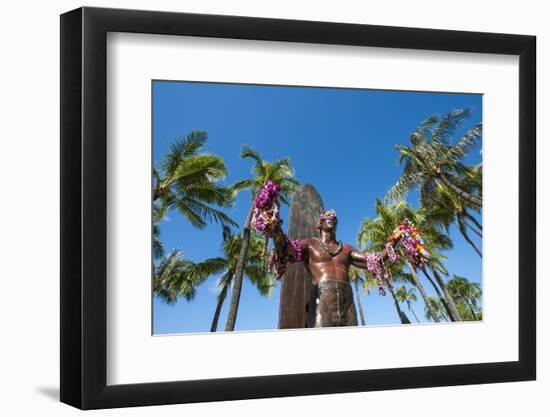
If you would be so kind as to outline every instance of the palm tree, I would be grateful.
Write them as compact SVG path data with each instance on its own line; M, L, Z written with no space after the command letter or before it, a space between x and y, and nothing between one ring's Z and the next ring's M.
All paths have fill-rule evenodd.
M418 221L421 217L420 211L416 211L406 203L402 201L395 205L385 206L378 198L375 204L375 208L377 215L376 219L368 218L361 223L358 238L360 245L370 251L382 251L388 238L396 227L404 218L408 218L416 224L423 223ZM403 272L403 263L407 265L415 285L418 289L428 309L431 308L427 294L419 278L413 265L403 255L397 264L390 264L387 268L392 276L402 274ZM444 236L440 234L436 234L435 229L431 228L428 230L421 229L425 240L428 243L436 237L440 239L444 240ZM432 316L436 322L439 321L434 311ZM390 291L393 297L393 289L389 286ZM430 231L434 232L432 237ZM398 304L396 301L396 309Z
M362 326L366 325L366 321L360 297L359 290L359 282L365 288L366 279L357 267L350 265L349 276L353 282L356 296L357 306Z
M445 250L451 248L445 244L445 240L442 240L443 245L438 245L437 242L431 242L430 251L430 257L422 269L424 275L432 285L436 293L446 310L447 314L452 321L462 321L462 318L453 298L448 289L445 281L442 276L442 274L446 276L449 274L442 262L446 257L437 250ZM437 283L437 286L432 277L427 271L430 270Z
M465 320L474 321L482 319L482 311L478 304L482 295L482 291L480 285L474 282L470 282L467 278L454 275L452 280L449 281L448 286L450 292L455 299L460 310Z
M223 256L206 259L200 262L193 262L183 259L180 251L174 251L161 261L155 269L154 290L158 297L169 304L174 304L180 297L190 301L196 296L198 286L210 277L216 275L220 276L217 285L220 290L217 297L217 304L211 327L212 332L216 331L219 318L228 290L231 285L236 264L242 243L242 235L232 235L229 227L224 227L222 248ZM254 233L251 239L250 250L246 265L244 269L245 275L256 287L262 296L269 296L275 284L275 277L264 270L262 253L263 241L260 235Z
M379 286L378 281L369 273L365 273L363 274L358 274L359 282L355 281L356 291L357 293L358 291L357 287L360 283L362 285L365 295L370 295L370 291L374 289L378 290ZM392 296L397 313L400 320L402 324L410 324L410 321L403 311L401 309L395 295L392 278L390 277L387 282L389 291ZM351 265L351 271L359 270L355 267ZM360 300L358 300L358 304L360 304ZM353 275L353 272L349 273ZM366 325L366 319L365 322Z
M461 161L470 151L478 141L482 134L482 123L477 124L457 140L455 144L450 144L450 140L455 133L471 115L471 111L467 109L460 109L451 112L443 117L435 115L425 120L410 137L411 146L395 145L400 154L399 162L404 165L403 173L397 182L388 192L385 198L386 202L399 201L412 189L419 187L422 199L434 191L437 184L443 185L457 195L478 208L482 208L482 201L481 194L474 194L463 189L457 179L458 175L465 172L466 168Z
M384 246L387 238L385 225L380 217L374 218L365 218L361 224L357 239L361 249L369 251L381 251ZM402 324L410 324L410 320L402 310L396 296L393 284L394 277L400 277L403 273L403 262L401 259L399 262L386 265L386 268L390 276L387 281L388 289L392 297L399 319ZM370 273L366 273L367 280L364 284L365 290L368 292L370 288L374 287L378 288L378 282ZM367 286L367 282L371 283Z
M425 265L422 269L424 275L430 283L434 289L437 295L437 297L440 301L445 309L446 313L451 321L461 321L461 319L457 319L456 316L460 316L456 306L453 301L455 311L454 315L449 306L449 303L441 292L440 288L433 279L428 272L428 271Z
M430 258L426 260L426 264L421 270L433 287L446 310L447 315L454 321L461 321L462 319L453 299L446 286L447 285L440 274L449 275L442 262L446 258L441 252L452 248L453 244L447 234L443 232L441 224L434 220L431 208L427 209L423 207L416 210L406 204L402 210L402 215L412 220L420 230L430 254ZM412 279L411 282L418 287L416 283L419 279L415 277L416 271L412 266L408 264ZM431 270L439 287L434 282L431 276L428 274L427 269ZM418 288L421 293L423 288ZM443 295L439 290L441 288Z
M407 304L408 310L413 314L418 324L420 322L416 314L412 308L411 302L416 302L417 300L415 289L414 286L408 290L406 288L403 284L402 286L398 288L396 292L395 292L397 300L402 303L404 302Z
M224 208L231 207L234 201L234 194L230 187L224 186L221 182L228 173L223 159L217 156L202 152L207 139L207 133L200 131L193 131L183 138L177 139L170 147L170 152L163 157L159 167L153 168L153 202L161 201L163 208L174 208L195 227L204 228L208 222L215 221L225 225L238 225L222 211L213 206Z
M435 297L429 297L429 304L426 304L424 312L427 319L432 319L436 322L435 318L442 318L446 321L450 321L446 314L445 308L439 299ZM433 315L436 314L436 316Z
M425 303L426 308L430 311L431 317L435 322L439 322L439 315L437 311L432 311L432 305L426 292L418 276L414 267L409 260L405 260L406 263L413 278L414 284L418 289Z
M156 203L153 207L152 225L153 253L153 258L157 259L161 258L164 254L164 248L162 240L160 238L160 223L163 217L164 213Z
M196 283L189 277L189 273L192 266L192 262L183 258L180 250L174 250L164 257L160 261L153 269L153 291L161 300L168 304L173 304L177 301L179 297L183 297L189 301L195 297L196 293Z
M251 283L255 285L262 296L270 296L276 282L273 274L267 272L265 268L263 244L263 237L257 233L252 233L250 242L248 255L246 259L246 264L244 268L244 276L248 278ZM221 311L229 289L233 283L236 266L243 242L242 235L239 234L234 236L226 232L224 239L223 247L225 270L220 278L218 282L219 293L217 297L217 304L211 327L211 332L216 332Z
M429 207L429 216L431 221L439 222L445 227L448 233L450 225L454 223L465 240L475 251L481 258L483 254L470 237L469 231L474 232L480 239L482 236L482 226L471 212L471 210L479 211L477 207L473 207L469 202L451 192L444 186L439 184L435 186L435 191L427 197L428 201L422 201L423 207ZM474 186L470 180L464 180L464 188L470 189Z
M235 269L230 307L225 328L226 331L233 331L235 326L243 280L244 268L249 248L251 231L250 227L253 214L255 197L260 188L270 180L277 182L280 186L280 199L283 203L288 204L288 200L296 187L299 183L294 177L294 173L288 158L284 158L273 162L269 162L262 159L259 153L245 145L242 149L241 154L241 158L246 158L251 159L254 163L252 170L253 177L239 181L232 186L235 191L247 189L251 191L251 205L246 218L243 229L243 239Z

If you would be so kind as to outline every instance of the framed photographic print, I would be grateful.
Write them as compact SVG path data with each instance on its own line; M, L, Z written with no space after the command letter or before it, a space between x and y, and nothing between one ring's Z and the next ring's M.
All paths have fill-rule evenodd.
M86 409L532 380L536 376L535 318L535 37L526 36L243 17L92 8L83 8L61 15L61 402Z

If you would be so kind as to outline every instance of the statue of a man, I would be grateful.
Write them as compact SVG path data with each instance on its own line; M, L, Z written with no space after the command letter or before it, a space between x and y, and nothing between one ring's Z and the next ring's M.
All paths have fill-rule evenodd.
M388 251L393 249L398 241L394 241L381 252L375 254L360 252L352 246L341 242L336 239L336 232L338 221L335 211L330 210L320 215L317 227L320 236L303 239L299 241L301 252L301 259L310 273L318 292L317 301L315 327L357 326L357 318L352 289L350 284L349 269L351 265L368 271L370 265L376 266L377 262L383 269L383 263L389 256ZM282 259L286 250L285 243L289 240L281 238L274 238L275 250ZM280 227L276 234L278 237L284 236Z

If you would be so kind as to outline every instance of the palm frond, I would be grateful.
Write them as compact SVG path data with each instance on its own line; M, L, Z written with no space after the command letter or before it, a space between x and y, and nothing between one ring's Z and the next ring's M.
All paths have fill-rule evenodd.
M235 183L230 186L233 190L237 192L241 191L245 189L252 189L256 188L256 183L253 178L248 178L246 179L240 180L235 182Z
M262 159L259 153L247 145L243 145L241 149L241 158L250 158L254 160L256 164L262 164Z
M415 140L421 140L430 141L433 135L433 131L439 120L439 115L432 115L422 122L417 129L411 136L410 139L413 144Z
M448 144L449 140L454 133L464 124L465 120L471 116L471 110L466 108L464 109L457 109L452 111L448 113L442 118L437 127L434 131L432 138L432 142L435 142L439 144Z
M234 191L229 187L215 183L209 182L204 183L199 183L188 185L185 188L175 187L175 192L177 197L182 198L186 197L201 201L202 203L215 205L221 207L228 208L234 205Z
M196 227L201 228L205 227L208 222L214 221L223 225L230 225L238 228L238 224L234 221L222 211L214 208L200 201L200 200L188 197L184 197L180 199L177 199L174 203L174 207Z
M266 273L262 265L256 265L258 264L250 265L250 264L245 266L245 270L244 272L252 284L253 283L256 287L262 296L270 296L274 287L276 284L276 279L274 275L270 273Z
M478 141L482 136L482 124L478 123L461 137L454 146L449 146L448 151L453 161L457 161L467 155L478 142Z
M172 304L176 302L179 296L183 296L187 298L194 296L194 292L189 292L185 293L175 288L174 284L178 282L182 276L185 276L189 268L191 263L183 259L181 252L176 250L171 252L164 258L160 262L154 269L153 280L153 289L155 294L163 301L169 304Z
M193 131L183 138L177 138L170 146L170 151L164 158L161 164L164 176L171 176L182 160L193 155L204 146L207 139L207 135L206 132L198 131Z
M423 178L422 174L403 174L399 179L389 190L386 194L384 198L385 203L388 204L402 200L408 193L417 187L422 183Z
M173 199L170 203L166 204L170 207L174 206L173 207L177 209L181 215L185 218L195 227L200 229L205 228L207 224L202 215L203 211L196 208L195 205L191 204L187 201L182 200L178 199Z
M211 181L224 179L227 174L227 169L222 158L213 155L202 153L202 154L190 156L182 160L172 172L172 175L169 177L171 181L178 181L181 185L185 184L194 183L198 181Z

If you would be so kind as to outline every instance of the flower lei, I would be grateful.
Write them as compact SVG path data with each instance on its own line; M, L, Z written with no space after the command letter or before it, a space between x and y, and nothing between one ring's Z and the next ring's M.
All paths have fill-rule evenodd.
M389 243L401 239L400 243L405 250L405 255L414 268L422 268L430 255L420 234L416 226L407 219L404 219L398 227L394 230L392 234L388 239Z
M282 220L279 215L280 207L278 196L280 191L280 185L276 182L270 180L261 188L255 198L253 214L251 223L254 229L262 233L268 238L272 236L278 225L282 224Z
M385 288L383 283L383 279L389 279L389 274L383 262L381 254L378 252L374 252L372 253L366 253L365 256L366 267L369 272L373 274L377 282L379 290L379 295L385 296L386 294ZM386 248L388 251L388 256L390 254L389 247L394 255L387 258L393 262L397 261L397 254L393 251L393 247L391 243L387 243Z
M281 247L286 248L280 259L275 250L271 251L268 262L268 269L270 272L275 271L277 278L282 277L286 271L286 267L289 262L298 262L302 260L302 251L298 240L291 240L281 233L278 233L279 227L283 222L279 215L280 211L279 195L280 189L280 185L276 182L270 180L261 188L256 196L251 224L255 230L262 233L267 238L273 238Z
M418 230L408 219L404 219L388 239L385 248L388 256L388 260L393 263L399 260L399 255L394 248L395 242L399 242L404 248L406 257L414 268L422 268L426 260L430 255ZM389 280L389 273L385 267L381 254L378 251L373 253L367 253L365 256L366 267L369 272L373 274L377 281L379 288L379 294L385 296L386 292L383 283L383 279Z
M273 239L284 239L285 243L284 246L285 250L281 258L274 249L271 251L268 262L268 268L269 272L274 271L277 278L282 277L285 273L287 268L287 264L293 262L298 262L302 260L303 256L299 240L292 240L284 235L282 236L277 235Z
M335 219L337 216L336 211L332 209L331 209L320 215L316 228L321 231L322 223L324 220L328 220Z

